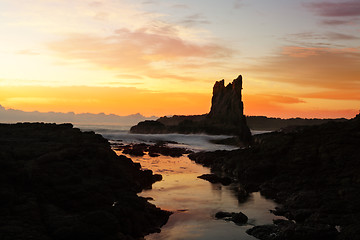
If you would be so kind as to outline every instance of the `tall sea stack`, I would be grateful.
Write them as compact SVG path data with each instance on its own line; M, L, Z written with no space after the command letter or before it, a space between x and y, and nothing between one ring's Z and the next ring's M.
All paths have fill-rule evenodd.
M172 117L162 117L154 121L147 121L141 122L134 126L130 130L131 133L148 133L152 134L157 133L184 133L182 134L199 133L229 135L236 136L238 141L245 145L249 144L251 141L251 133L247 125L245 117L243 113L243 106L241 90L242 90L242 77L241 75L225 87L224 80L218 81L215 84L213 88L212 104L210 112L208 114L187 116L182 116L176 115Z
M224 126L224 128L234 128L234 134L238 135L244 142L249 142L251 138L251 134L249 129L246 123L246 119L243 113L244 106L242 100L242 76L240 75L225 87L224 80L218 81L214 84L211 109L208 115L208 117L214 124L219 125L219 124Z

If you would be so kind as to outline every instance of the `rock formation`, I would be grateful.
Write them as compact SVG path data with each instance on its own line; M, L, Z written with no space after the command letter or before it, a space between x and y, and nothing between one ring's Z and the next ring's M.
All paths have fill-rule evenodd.
M243 107L242 96L241 92L242 88L242 77L241 75L236 79L225 87L224 80L218 81L214 84L213 90L212 103L210 112L208 115L209 118L217 121L229 124L234 124L234 125L238 124L244 120Z
M242 76L240 75L230 83L225 87L224 80L218 81L214 84L211 109L208 115L209 119L216 124L222 124L225 128L234 127L235 134L241 136L241 139L245 139L249 140L251 137L250 131L246 123L246 119L243 113L244 106L242 100Z
M243 113L243 105L241 92L242 88L242 77L241 75L225 87L224 80L218 81L215 84L213 88L212 104L210 112L207 114L202 115L184 116L162 117L154 121L141 122L137 125L132 127L130 130L131 133L172 133L174 132L187 134L192 133L222 134L233 135L237 136L242 143L249 143L251 139L251 133L246 123L246 119Z

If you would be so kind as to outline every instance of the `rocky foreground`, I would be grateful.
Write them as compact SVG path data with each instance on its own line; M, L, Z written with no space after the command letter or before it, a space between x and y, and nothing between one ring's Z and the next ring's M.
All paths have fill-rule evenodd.
M277 132L260 135L254 138L254 144L249 148L232 151L226 151L206 152L190 154L190 158L198 163L211 167L212 171L220 176L230 176L238 180L243 187L242 197L246 197L247 192L260 191L263 195L281 203L282 207L275 210L274 214L285 216L288 220L276 220L273 225L257 226L249 230L248 233L260 239L269 240L319 240L324 239L349 240L360 239L360 114L356 118L343 122L331 122L318 126L302 127L294 128L289 131Z
M155 180L161 179L161 176L153 175L151 171L142 171L139 164L134 164L130 159L123 156L117 156L111 149L108 141L101 136L91 132L82 132L68 124L57 125L53 124L0 124L0 240L17 239L55 240L84 239L88 240L95 239L113 240L120 239L137 239L149 233L160 231L160 227L167 222L170 212L161 210L137 195L142 189L150 187Z

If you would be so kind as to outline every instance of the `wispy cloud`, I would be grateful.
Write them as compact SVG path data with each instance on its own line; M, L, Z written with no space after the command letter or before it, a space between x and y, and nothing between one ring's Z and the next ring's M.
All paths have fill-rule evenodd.
M359 23L359 19L355 18L356 19L353 18L349 19L340 19L342 20L336 19L327 19L322 21L323 24L332 26L343 25L353 25L357 23L358 21Z
M360 100L360 95L357 89L353 89L355 90L349 90L345 92L343 91L334 91L336 90L328 91L320 91L311 93L303 94L302 93L302 97L307 98L329 99L334 100Z
M172 5L173 8L184 9L190 9L190 7L188 5L184 4L176 4Z
M123 74L119 74L115 76L120 79L143 79L143 77L138 75L133 75Z
M243 7L243 5L244 5L242 0L235 0L233 3L233 7L236 9L241 9L239 8Z
M334 32L330 32L326 34L329 39L332 40L355 40L359 39L359 37L352 35L345 34Z
M351 0L353 1L333 2L328 2L322 1L324 2L309 3L305 4L306 7L313 11L317 14L321 16L330 17L349 17L360 16L360 2L356 0Z
M261 80L273 82L279 82L316 89L324 89L345 92L360 88L360 49L354 48L333 49L329 48L309 48L294 46L287 46L278 55L266 58L257 65L248 69Z
M185 40L176 35L176 31L171 28L159 28L154 31L153 29L143 28L133 31L126 28L122 28L115 31L113 35L107 37L103 37L88 35L70 35L64 40L50 43L49 48L54 51L61 57L72 63L75 61L91 63L107 69L126 72L131 71L141 72L148 75L169 76L176 77L169 74L160 66L182 63L190 59L196 59L199 61L206 61L210 58L226 58L231 55L231 51L225 47L212 43L204 44L200 44ZM176 79L185 79L182 75Z
M187 26L192 26L200 24L210 24L210 21L205 18L205 17L200 14L192 14L194 15L187 16L182 22L181 20L181 24L183 24Z
M17 50L16 54L25 55L37 55L41 54L37 52L29 49L26 49L18 51Z

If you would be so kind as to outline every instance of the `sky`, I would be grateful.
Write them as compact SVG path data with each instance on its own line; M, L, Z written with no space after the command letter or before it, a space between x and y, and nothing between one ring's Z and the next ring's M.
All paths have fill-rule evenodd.
M243 97L245 114L287 118L292 117L320 118L353 117L360 112L360 0L354 0L197 0L97 0L0 0L0 106L26 111L96 113L125 115L140 113L147 116L156 115L202 114L209 112L213 83L223 78L227 84L241 74L243 78Z

